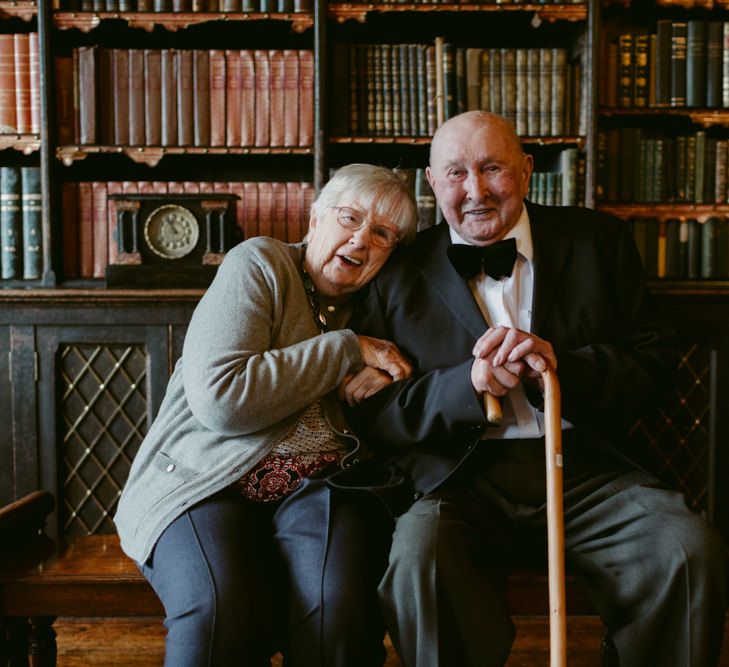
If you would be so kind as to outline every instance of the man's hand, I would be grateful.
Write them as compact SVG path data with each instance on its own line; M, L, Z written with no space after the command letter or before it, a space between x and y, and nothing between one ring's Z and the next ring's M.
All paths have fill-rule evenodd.
M500 326L489 328L475 344L473 351L474 356L478 359L492 359L492 363L496 368L506 364L522 361L526 366L525 378L539 378L549 363L555 370L557 366L556 356L550 343L536 336L518 329Z
M358 335L359 342L365 366L382 371L389 375L393 382L409 377L412 373L412 367L410 363L400 352L396 345L389 341L375 338L368 336Z
M366 366L356 374L346 376L339 388L339 399L347 402L349 406L353 406L376 393L385 387L393 383L393 379L389 374L377 369Z
M474 389L480 394L487 392L495 396L502 396L518 385L525 368L523 361L510 362L497 366L493 362L494 353L485 358L478 357L474 360L471 370L471 378Z

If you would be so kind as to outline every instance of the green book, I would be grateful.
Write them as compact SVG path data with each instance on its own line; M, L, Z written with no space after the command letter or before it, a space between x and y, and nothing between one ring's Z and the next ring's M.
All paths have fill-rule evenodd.
M40 176L40 169L36 167L22 167L21 172L21 189L23 266L23 279L37 279L41 277L42 269L42 200Z
M0 167L0 238L2 245L0 260L2 267L1 275L3 279L13 279L22 277L21 265L22 261L21 245L22 241L21 183L21 175L19 167Z

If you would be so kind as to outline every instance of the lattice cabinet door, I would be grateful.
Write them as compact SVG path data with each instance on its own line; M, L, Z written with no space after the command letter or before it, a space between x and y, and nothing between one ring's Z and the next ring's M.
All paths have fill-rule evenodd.
M58 500L58 532L65 536L114 532L113 515L133 459L159 407L170 373L169 329L165 326L114 326L38 327L37 340L41 372L38 385L39 400L40 484L55 493Z

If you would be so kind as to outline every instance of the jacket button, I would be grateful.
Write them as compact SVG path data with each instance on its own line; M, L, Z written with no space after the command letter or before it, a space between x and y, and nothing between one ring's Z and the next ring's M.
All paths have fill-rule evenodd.
M173 472L175 469L175 465L171 463L166 467L166 471L169 473Z
M418 491L413 494L414 501L415 499L416 501L422 498L423 497L423 493L419 491Z

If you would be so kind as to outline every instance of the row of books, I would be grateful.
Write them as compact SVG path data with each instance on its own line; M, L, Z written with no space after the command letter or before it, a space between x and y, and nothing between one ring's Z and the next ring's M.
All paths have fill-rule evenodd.
M314 64L312 50L260 50L106 49L91 46L74 48L71 57L56 57L58 130L60 144L159 146L210 146L307 147L313 144L313 90Z
M727 166L729 162L729 140L714 138L702 130L690 135L673 135L631 127L598 132L596 197L601 201L654 203L675 202L729 204L729 181L727 177Z
M267 13L274 12L284 13L299 12L311 12L313 6L311 0L55 0L54 7L63 11L102 12L186 12L263 12Z
M704 220L671 218L663 220L651 217L643 218L633 218L629 221L640 253L644 263L647 278L721 280L729 278L729 221L726 217L712 216Z
M0 134L17 134L40 133L40 77L38 39L38 33L0 34Z
M579 62L568 62L567 50L559 48L529 49L505 48L460 48L437 37L434 45L418 44L335 44L333 48L332 86L337 93L331 110L333 135L386 136L430 136L443 121L466 110L483 109L498 113L510 119L521 136L559 136L581 132L581 92Z
M571 206L584 205L585 177L585 154L579 152L577 148L569 148L560 152L558 159L557 171L534 171L531 177L530 186L527 198L534 203L551 206Z
M309 214L314 196L313 184L305 182L136 182L65 182L62 186L63 266L65 278L103 278L107 264L114 264L118 255L116 203L108 195L128 193L139 194L226 193L237 195L239 199L235 202L236 218L236 241L260 235L272 237L287 242L299 242L308 230Z
M40 279L42 267L42 213L40 171L37 167L17 167L1 166L0 171L0 274L3 279Z
M658 20L655 34L623 33L609 45L604 65L606 69L605 84L601 93L601 103L608 106L625 107L672 107L729 108L729 21L688 20L684 21Z

